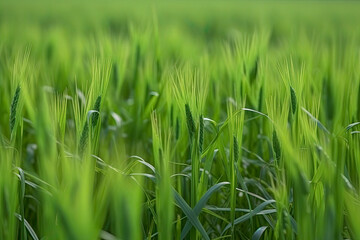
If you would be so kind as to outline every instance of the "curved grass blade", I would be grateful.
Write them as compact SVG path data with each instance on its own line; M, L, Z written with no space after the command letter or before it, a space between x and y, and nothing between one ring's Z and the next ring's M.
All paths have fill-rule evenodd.
M360 122L357 122L349 124L346 128L346 132L347 131L356 126L360 124Z
M39 239L36 234L32 227L31 226L25 218L24 217L24 221L22 220L22 216L19 214L15 213L16 219L17 217L20 221L25 223L25 226L33 240L39 240Z
M236 219L235 218L234 225L235 225L239 224L245 221L246 221L258 213L262 210L268 205L277 202L274 200L269 200L265 202L264 202L259 205L252 211ZM223 235L227 230L231 228L231 224L228 224L224 229L221 235Z
M255 231L255 232L252 237L252 240L259 240L261 237L263 233L264 233L268 226L263 226L259 228Z
M318 127L322 129L322 130L328 134L330 134L330 133L322 123L317 119L308 111L303 107L300 108L316 123Z
M133 158L136 159L135 163L140 163L147 167L154 173L156 173L155 167L149 163L147 162L142 158L138 156L134 155L132 156L130 156L129 159ZM131 168L131 167L125 171L126 172L128 172Z

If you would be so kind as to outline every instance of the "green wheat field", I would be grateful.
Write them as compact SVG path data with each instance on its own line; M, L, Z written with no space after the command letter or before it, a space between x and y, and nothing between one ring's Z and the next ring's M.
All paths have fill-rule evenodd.
M321 240L360 239L360 2L296 2L178 1L160 2L76 1L54 2L17 0L0 2L0 240L63 240L214 239L282 239Z

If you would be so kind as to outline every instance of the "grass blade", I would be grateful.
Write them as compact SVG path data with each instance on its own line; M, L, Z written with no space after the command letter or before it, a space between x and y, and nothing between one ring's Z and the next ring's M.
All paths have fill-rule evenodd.
M211 187L201 198L194 208L193 211L197 218L197 215L198 217L201 211L205 206L207 202L212 195L214 193L222 187L231 183L228 182L221 182L223 183L219 183ZM182 231L181 235L181 239L184 239L188 233L191 229L191 225L190 220L188 220L185 225L185 226Z
M252 240L260 240L260 239L262 235L265 231L267 228L267 226L263 226L259 228L255 231L255 232L252 237Z
M268 205L277 202L274 200L267 200L256 207L255 209L248 213L236 219L235 218L234 225L236 225L248 220L249 219L254 216L262 210ZM228 224L224 229L222 233L223 236L224 234L227 230L231 228L231 224Z
M178 204L180 208L187 217L190 222L201 234L204 239L209 240L211 240L210 239L206 231L198 219L196 214L180 195L176 190L174 190L175 198L176 203Z

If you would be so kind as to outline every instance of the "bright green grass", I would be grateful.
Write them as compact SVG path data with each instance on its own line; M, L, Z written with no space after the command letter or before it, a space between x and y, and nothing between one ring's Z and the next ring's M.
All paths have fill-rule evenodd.
M0 239L107 239L318 239L360 239L360 122L360 4L353 2L281 3L189 2L121 4L113 1L52 4L17 1L0 5Z

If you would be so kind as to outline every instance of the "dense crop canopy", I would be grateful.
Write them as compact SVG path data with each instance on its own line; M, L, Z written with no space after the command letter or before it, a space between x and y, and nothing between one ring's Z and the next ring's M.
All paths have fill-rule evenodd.
M0 239L107 239L163 239L360 239L360 24L360 5L356 3L220 2L121 3L108 1L50 3L27 1L1 1L0 9Z

